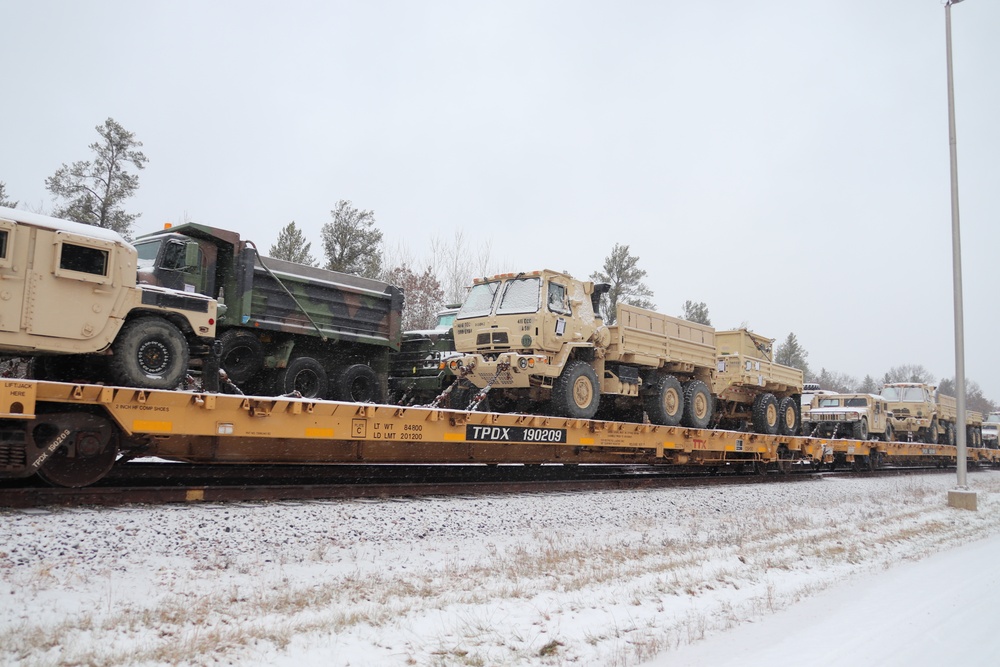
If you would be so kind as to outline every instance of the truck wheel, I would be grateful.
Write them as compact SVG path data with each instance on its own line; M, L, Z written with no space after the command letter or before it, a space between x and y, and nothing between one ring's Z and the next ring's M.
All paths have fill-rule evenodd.
M683 425L693 428L702 429L708 426L713 415L713 402L711 394L706 384L700 380L694 380L684 384L684 411L682 419Z
M553 383L551 402L554 413L561 416L579 419L590 419L596 414L600 401L598 378L590 364L578 360L568 362L562 373Z
M778 429L779 415L777 401L776 397L770 393L765 393L757 396L754 400L752 411L752 419L754 430L758 433L770 435L775 435Z
M956 440L955 430L953 425L949 423L945 427L945 444L951 446L955 446Z
M332 397L336 400L361 403L376 402L381 402L381 390L378 376L372 368L365 364L352 364L336 374L333 381L333 388Z
M259 372L263 366L264 350L263 345L254 333L241 329L229 329L222 334L219 339L222 345L220 364L234 384L239 385L245 384Z
M926 431L925 430L924 439L925 443L930 444L937 444L937 439L938 435L937 430L937 420L933 419L930 425Z
M680 423L684 414L684 394L677 378L671 375L666 375L661 377L659 381L644 398L644 407L652 423L670 426L676 426Z
M862 417L860 421L852 425L852 439L865 441L868 440L869 432L867 418Z
M322 365L316 360L310 357L300 356L290 360L286 368L278 371L275 377L275 387L278 394L287 394L297 391L305 398L316 399L326 398L328 387L328 376Z
M189 353L186 339L177 327L168 321L157 317L141 317L126 323L113 344L113 354L110 366L113 381L126 386L159 389L175 389L183 379L188 367Z
M799 407L800 403L791 397L785 397L779 402L778 409L779 422L778 423L778 434L781 435L793 436L798 435L801 424L800 408Z

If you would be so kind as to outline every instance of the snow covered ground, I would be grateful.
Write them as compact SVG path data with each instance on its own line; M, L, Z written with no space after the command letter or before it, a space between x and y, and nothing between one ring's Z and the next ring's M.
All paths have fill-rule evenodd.
M961 653L966 665L997 664L1000 580L994 574L1000 549L1000 472L971 472L970 486L980 492L978 513L945 507L954 474L618 492L356 501L252 503L70 510L0 511L0 664L19 665L584 665L936 665Z

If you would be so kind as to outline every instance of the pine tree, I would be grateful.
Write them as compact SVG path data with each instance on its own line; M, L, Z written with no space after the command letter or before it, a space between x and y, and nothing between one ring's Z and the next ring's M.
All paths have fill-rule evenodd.
M4 182L0 182L0 206L11 208L16 208L19 202L15 201L11 201L7 199L6 186Z
M280 231L276 242L270 247L269 256L274 258L311 266L317 266L317 261L311 254L311 242L307 242L302 232L297 227L293 220Z
M375 217L372 211L365 211L354 208L349 200L340 200L331 212L332 221L325 224L321 231L328 269L378 279L382 272L382 232L375 227Z
M776 351L774 359L776 363L800 369L806 378L811 377L811 373L807 361L808 353L799 343L795 334L790 332L784 342L779 344Z
M634 305L639 307L652 309L656 306L646 297L652 297L653 293L642 281L647 271L637 268L638 258L630 254L628 245L615 244L611 254L605 260L602 271L595 272L590 276L591 281L609 283L611 287L607 294L607 298L602 305L602 313L607 324L615 324L618 302Z
M136 140L133 133L127 131L112 118L108 118L103 125L95 128L102 138L88 147L96 154L92 160L75 162L70 166L63 164L54 175L46 179L46 187L56 198L67 200L53 211L53 216L114 230L127 239L131 239L131 227L140 214L128 214L122 207L122 203L138 189L138 176L124 170L127 163L141 171L149 159L138 149L143 144Z
M708 308L704 302L695 302L688 300L683 303L683 309L684 313L681 317L686 320L706 325L711 326L711 321L709 317Z

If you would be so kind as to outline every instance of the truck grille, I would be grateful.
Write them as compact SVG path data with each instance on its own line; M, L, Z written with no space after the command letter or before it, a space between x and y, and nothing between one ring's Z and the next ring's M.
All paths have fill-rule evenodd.
M509 348L508 336L507 332L499 331L489 332L477 334L476 344L477 348L494 348L500 346L505 348Z

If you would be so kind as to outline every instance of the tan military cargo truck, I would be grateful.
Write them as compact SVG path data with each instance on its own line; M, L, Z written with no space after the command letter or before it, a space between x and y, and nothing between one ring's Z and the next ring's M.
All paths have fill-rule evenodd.
M600 316L599 302L608 285L579 281L564 273L548 270L504 275L476 281L454 322L455 349L464 355L451 360L451 369L479 388L489 388L491 410L546 411L560 416L641 421L644 411L653 423L704 428L712 424L739 426L751 419L758 432L795 433L798 428L798 398L802 385L801 372L778 365L756 347L760 341L768 341L746 331L716 332L713 328L625 304L617 305L616 323L608 327ZM787 408L787 416L782 418L781 404Z
M114 231L7 208L0 206L0 354L36 357L34 367L39 379L101 381L141 388L176 388L187 372L190 357L208 357L214 343L217 303L211 297L137 284L137 251Z
M878 439L888 442L893 440L893 434L889 404L885 399L878 395L861 393L849 394L818 394L807 415L803 417L803 434L808 436L832 438L850 438L860 440Z
M931 444L955 444L957 423L957 404L955 398L940 393L935 385L923 383L895 383L885 385L879 394L888 401L893 416L892 424L897 440L916 440ZM967 431L967 445L977 447L982 445L982 414L974 411L966 411Z

